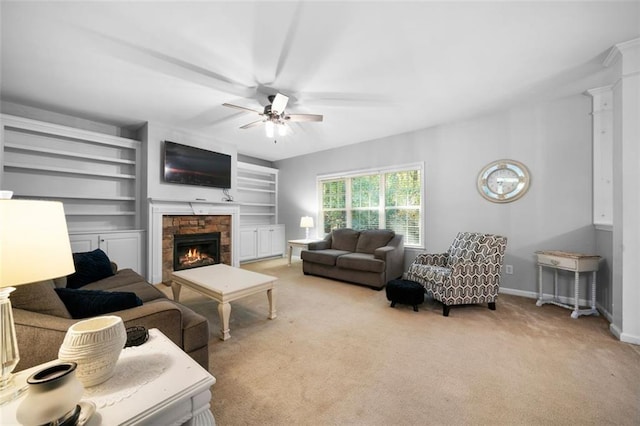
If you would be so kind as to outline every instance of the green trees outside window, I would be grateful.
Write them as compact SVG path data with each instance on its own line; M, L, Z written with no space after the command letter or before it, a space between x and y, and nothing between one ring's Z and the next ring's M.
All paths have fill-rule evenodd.
M404 236L406 245L421 246L422 178L421 167L417 167L404 170L320 180L322 215L322 227L325 233L329 233L332 229L348 227L359 230L370 229L389 229Z

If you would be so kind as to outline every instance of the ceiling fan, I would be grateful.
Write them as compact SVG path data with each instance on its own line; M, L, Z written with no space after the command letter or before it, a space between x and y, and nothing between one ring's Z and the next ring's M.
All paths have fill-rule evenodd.
M259 120L247 124L240 127L240 129L246 129L265 124L267 137L272 137L274 132L274 128L277 127L281 135L286 134L286 122L319 122L323 121L323 115L313 114L286 114L285 109L289 99L287 96L277 93L278 94L267 96L270 104L265 106L263 111L256 110L228 103L223 103L224 106L250 112L254 112L263 117Z

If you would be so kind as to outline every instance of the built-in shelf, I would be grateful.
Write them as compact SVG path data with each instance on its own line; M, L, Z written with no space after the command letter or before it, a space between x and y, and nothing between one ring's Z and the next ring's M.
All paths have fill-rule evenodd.
M284 242L285 236L284 225L278 224L277 198L278 194L278 170L272 168L241 162L237 163L238 183L236 200L240 207L240 261L249 261L261 258L282 255L284 251Z
M65 212L65 216L135 216L137 213L134 211L124 211L120 212Z
M264 189L252 188L242 187L238 187L239 192L240 191L255 192L260 192L271 193L275 194L277 190L273 189Z
M243 203L238 203L242 206L264 207L274 207L277 205L274 203L257 203L245 202L241 202Z
M134 197L102 196L98 195L92 196L80 196L58 195L53 194L33 195L28 195L24 194L17 197L23 199L41 199L64 200L75 200L98 201L134 201L137 199Z
M137 230L140 226L140 141L8 115L0 115L2 125L0 177L0 188L14 191L14 198L59 200L63 203L70 233L79 232L107 232Z
M63 151L38 147L31 147L5 143L4 148L7 150L11 150L37 153L38 155L43 154L49 154L54 156L58 156L70 158L75 158L83 160L99 161L104 162L118 164L124 164L135 165L135 161L126 159L113 158L102 156L82 154L75 152Z
M88 170L83 170L49 166L34 165L6 162L4 162L4 169L11 168L30 170L36 170L40 172L47 172L69 174L75 174L87 176L105 177L119 179L136 179L135 175L116 173L105 173Z

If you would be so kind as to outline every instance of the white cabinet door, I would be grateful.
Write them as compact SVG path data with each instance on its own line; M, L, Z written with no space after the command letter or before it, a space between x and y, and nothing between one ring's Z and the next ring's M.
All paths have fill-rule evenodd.
M272 240L273 226L259 226L258 229L258 257L266 257L271 256L272 252Z
M285 229L284 225L273 225L271 235L271 255L283 255L285 252Z
M117 264L119 269L125 269L130 268L138 273L142 272L141 264L142 260L141 247L141 237L139 233L131 232L125 233L99 234L99 246L107 255L109 259Z
M257 227L241 227L239 232L240 234L240 249L239 260L241 261L253 259L257 257Z
M285 251L284 247L285 231L284 225L258 225L249 227L240 227L240 261L244 261L275 256L279 255L283 255Z
M92 251L98 248L98 244L99 240L98 235L94 234L85 234L81 235L70 235L70 241L71 249L73 253L79 253Z
M75 253L92 251L99 248L105 252L111 261L117 264L119 269L132 268L136 273L141 273L143 269L142 258L141 231L134 231L130 232L120 232L93 234L69 234L72 251Z

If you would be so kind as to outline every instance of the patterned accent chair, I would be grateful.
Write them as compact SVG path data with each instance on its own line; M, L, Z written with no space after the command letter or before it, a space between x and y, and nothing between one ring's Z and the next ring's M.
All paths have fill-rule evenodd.
M434 254L419 254L409 268L406 275L406 279L420 283L433 298L443 303L443 315L448 317L450 306L454 305L488 303L488 308L494 311L500 285L502 263L507 241L506 237L490 234L459 232L446 253Z

